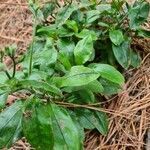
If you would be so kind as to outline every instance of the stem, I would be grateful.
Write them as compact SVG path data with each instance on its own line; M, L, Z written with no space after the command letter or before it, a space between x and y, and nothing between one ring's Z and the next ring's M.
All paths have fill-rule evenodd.
M11 79L11 77L7 70L5 70L5 74L7 75L8 79Z
M14 56L12 59L13 63L13 71L12 78L14 78L16 73L16 64Z
M29 70L28 74L29 76L32 72L32 67L33 53L33 46L35 38L36 30L37 23L36 22L36 18L35 16L34 21L33 29L32 42L30 51L30 55L29 66Z

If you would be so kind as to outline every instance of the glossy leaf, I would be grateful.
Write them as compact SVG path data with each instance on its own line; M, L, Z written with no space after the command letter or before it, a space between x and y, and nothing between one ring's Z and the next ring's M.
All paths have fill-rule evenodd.
M8 148L16 141L20 138L20 136L22 129L22 117L23 113L22 111L23 105L21 101L18 101L16 102L2 112L0 114L0 149L7 148Z
M69 149L76 150L80 150L81 145L81 141L80 135L78 129L72 120L70 116L66 110L57 106L58 105L52 104L51 103L50 114L52 121L52 128L54 136L54 149L56 150L60 149L64 150Z
M103 88L102 84L97 80L95 80L93 81L88 84L82 87L89 90L95 93L102 93L104 89Z
M131 63L130 61L132 67L133 66L135 68L139 67L141 63L141 58L139 54L135 52L131 49L130 50L130 59Z
M124 39L123 34L121 30L110 30L109 34L110 40L114 43L112 44L119 45L124 41Z
M59 41L58 39L57 46L59 50L59 53L63 54L63 55L68 58L65 59L68 59L71 65L72 64L74 63L73 59L74 59L73 53L75 46L74 42L72 41L70 41L66 39L67 40L64 39L60 39Z
M77 9L75 5L71 4L69 5L68 5L62 8L61 9L58 13L56 17L56 22L55 22L58 27L59 27L65 23L71 15L73 12L74 11Z
M100 12L97 10L90 10L92 11L88 11L86 15L86 23L89 23L87 24L92 23L97 20L100 16Z
M38 150L43 150L43 148L49 150L53 149L54 143L54 139L52 129L52 123L51 119L49 115L49 110L46 105L38 104L38 103L36 104L32 103L25 111L25 113L23 121L23 131L25 136L32 146Z
M92 35L91 36L93 40L97 40L97 36L95 32L87 29L83 29L80 33L74 34L79 38L84 38L88 35Z
M76 33L78 32L78 27L77 23L73 20L67 20L65 24L66 24L67 27L72 30Z
M8 97L9 93L10 92L1 92L0 95L0 110L4 107Z
M129 67L130 63L130 44L129 40L127 40L123 42L120 46L115 46L113 43L112 47L114 55L118 62L123 68L127 69Z
M111 81L118 84L122 85L124 83L124 79L123 75L112 66L111 66L107 64L91 64L90 66L95 72L99 73L101 77Z
M87 36L78 42L74 50L75 61L77 65L80 65L86 63L91 57L93 53L93 40L91 36L92 35L87 35Z
M34 64L38 65L37 64L43 65L43 64L47 66L51 64L54 64L56 62L57 58L57 52L55 48L54 47L52 42L53 42L51 38L47 38L47 41L46 42L43 50L39 52L34 54L34 61L35 59Z
M96 128L101 134L106 135L108 131L108 119L105 113L96 111L92 111L87 109L78 109L74 111L76 112L76 114L78 117L80 123L84 128L88 129L92 129Z
M69 73L64 76L61 80L61 87L70 86L80 86L85 85L95 80L100 76L99 73L94 72L92 69L86 67L80 66L76 66L72 67Z
M110 95L117 94L118 93L122 90L120 85L115 83L103 78L100 78L99 81L102 85L104 90L103 90L102 94L105 95L112 96Z
M129 20L129 24L132 29L137 29L141 24L145 22L148 17L150 9L150 4L147 2L139 2L136 6L136 4L132 6L129 10L129 14L128 16Z

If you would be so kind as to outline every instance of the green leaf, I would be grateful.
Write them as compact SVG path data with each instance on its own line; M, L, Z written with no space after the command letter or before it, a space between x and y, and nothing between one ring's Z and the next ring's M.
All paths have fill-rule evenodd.
M103 90L102 94L110 96L114 94L120 93L119 92L123 89L121 89L120 85L115 83L103 78L100 78L99 80L103 87L104 91Z
M92 91L91 91L87 89L83 89L76 92L76 93L78 96L77 95L78 99L76 102L82 104L86 104L84 103L88 104L96 102L95 96Z
M130 42L131 41L128 40L124 41L121 45L117 46L116 47L113 43L112 47L114 55L116 59L121 66L126 69L129 67L130 63Z
M124 79L123 75L112 66L111 66L107 64L91 64L90 66L95 72L99 73L101 77L113 82L118 84L121 85L123 84L125 80Z
M73 20L67 20L65 24L66 24L67 27L72 30L76 33L78 32L78 27L77 23Z
M63 54L65 58L63 59L68 59L65 61L69 61L70 64L74 64L74 60L73 62L74 57L73 50L74 52L75 45L73 41L69 41L68 39L60 39L59 41L58 39L57 46L59 50L59 52L62 56Z
M66 53L65 53L61 51L60 53L59 51L58 59L63 65L67 70L70 70L71 66L70 62L67 56L66 57Z
M139 29L137 32L137 35L144 38L150 38L150 30Z
M139 67L141 63L141 58L139 54L135 52L131 49L130 52L130 56L131 66L133 66L135 68Z
M80 124L78 120L78 118L75 113L74 111L68 110L68 112L71 118L78 130L80 137L81 148L79 149L83 150L85 148L83 148L85 137L84 129Z
M86 15L86 23L88 24L93 22L99 18L100 16L100 12L97 10L91 10L87 12Z
M54 136L54 150L60 150L58 149L64 150L68 149L73 150L80 150L81 145L81 141L80 134L78 130L78 128L72 120L69 114L65 109L61 108L54 104L51 104L50 114L52 121L52 128Z
M80 66L75 66L71 68L70 72L63 77L62 76L61 83L61 87L70 86L80 86L85 85L95 80L100 76L99 73L94 72L92 69L86 67Z
M74 35L74 31L72 31L69 29L62 26L57 29L57 33L59 37L70 37Z
M62 95L61 90L59 89L54 85L49 84L43 81L29 80L23 80L19 82L19 85L22 85L23 88L29 88L30 90L31 87L37 90L37 89L41 91L47 92L51 94L52 93L59 95Z
M111 4L99 4L101 5L97 5L96 8L99 12L100 13L102 13L106 11L107 12L109 12L111 9Z
M97 80L95 80L93 81L88 84L82 87L89 90L95 93L102 93L104 89L103 88L103 87L99 81Z
M23 120L23 131L25 136L32 146L38 150L43 150L43 148L44 148L48 150L52 150L54 145L54 140L52 128L52 122L49 114L49 110L46 105L42 105L37 103L37 104L32 103L30 106L29 105L25 111L24 119Z
M97 36L95 32L92 30L84 29L79 33L78 33L74 35L77 36L79 38L84 38L88 35L92 35L91 36L93 40L97 40Z
M41 10L45 19L47 19L47 18L51 13L52 15L52 11L53 12L55 8L55 4L52 2L48 3L44 4L44 5Z
M44 36L53 37L53 38L57 37L57 30L55 25L51 25L49 26L43 26L37 29L36 35L39 36Z
M20 136L22 129L22 117L23 113L22 111L23 105L21 101L18 101L16 102L2 112L0 114L0 149L6 148L6 147L8 148L15 142L20 138Z
M96 111L92 111L87 109L83 109L84 108L80 109L76 109L75 112L78 118L80 123L84 128L88 129L92 129L96 128L101 134L106 135L108 131L108 119L105 113Z
M0 93L0 110L4 107L8 97L9 93L10 92L2 92L4 93Z
M129 24L131 29L135 29L139 28L140 25L145 22L148 17L150 9L150 5L149 2L144 2L140 1L142 2L139 1L139 2L129 9L129 13L128 16L129 20Z
M57 58L57 52L55 48L54 47L52 42L53 42L51 38L47 38L46 43L43 50L39 52L38 52L35 54L34 54L33 58L34 56L33 60L34 58L34 64L39 65L39 64L42 65L47 66L51 64L54 64L56 62Z
M73 4L69 4L71 5L68 5L64 7L61 8L56 17L56 22L55 22L58 27L59 27L65 23L66 21L67 20L68 20L71 15L77 8L77 6Z
M123 34L121 30L110 30L109 34L110 40L114 43L112 44L119 45L124 41L124 39Z
M87 35L87 36L78 42L74 50L75 61L77 65L80 65L86 63L91 57L94 51L93 46L93 40L91 35Z

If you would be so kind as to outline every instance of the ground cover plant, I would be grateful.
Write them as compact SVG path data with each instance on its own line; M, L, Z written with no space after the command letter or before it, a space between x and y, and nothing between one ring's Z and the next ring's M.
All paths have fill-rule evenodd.
M149 3L142 1L136 1L132 7L123 1L112 1L112 3L93 1L84 1L78 2L66 1L62 8L58 2L47 3L43 6L39 6L37 2L29 1L30 8L33 14L34 25L33 40L27 54L19 59L15 59L15 54L16 47L13 46L5 48L5 51L1 51L0 78L0 106L1 110L0 119L0 148L9 147L17 140L25 136L31 145L37 149L68 149L83 149L84 133L84 129L95 129L105 136L108 130L108 119L106 114L101 111L100 99L103 99L103 95L110 95L118 93L121 90L124 83L124 78L116 68L127 69L130 67L138 67L140 63L140 56L131 47L132 38L136 36L142 37L149 36L149 32L142 29L141 26L147 19L149 11ZM5 104L8 96L15 93L25 93L27 96L17 101L9 107L5 108ZM8 70L3 61L6 56L11 57L13 64L12 70ZM16 66L21 63L22 70L17 71ZM49 15L51 20L49 21Z

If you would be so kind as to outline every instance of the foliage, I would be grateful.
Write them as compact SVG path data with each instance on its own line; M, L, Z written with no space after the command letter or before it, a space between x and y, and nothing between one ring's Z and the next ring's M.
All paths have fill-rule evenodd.
M1 51L0 76L0 107L1 111L0 116L0 149L5 147L9 148L15 141L25 136L32 146L39 150L44 148L49 150L53 149L57 150L59 149L78 150L83 149L84 133L84 129L95 129L102 134L106 135L108 131L108 119L106 114L101 111L99 100L105 95L110 95L118 93L121 90L124 83L124 78L121 73L115 67L127 69L132 66L137 68L140 63L140 56L131 47L132 40L135 36L144 37L150 34L140 27L147 19L149 12L149 4L144 1L137 1L131 6L121 0L120 1L114 0L111 3L101 2L94 0L83 0L79 2L65 1L65 7L56 2L47 3L40 7L38 3L29 0L30 10L32 11L34 18L33 40L26 55L17 60L15 59L16 53L16 46L6 47L5 51ZM10 106L5 108L8 96L16 92L25 93L27 97L18 100ZM10 57L13 63L13 68L9 71L3 62L5 56ZM16 66L21 63L22 70L17 71ZM47 21L50 15L52 19L51 22Z

